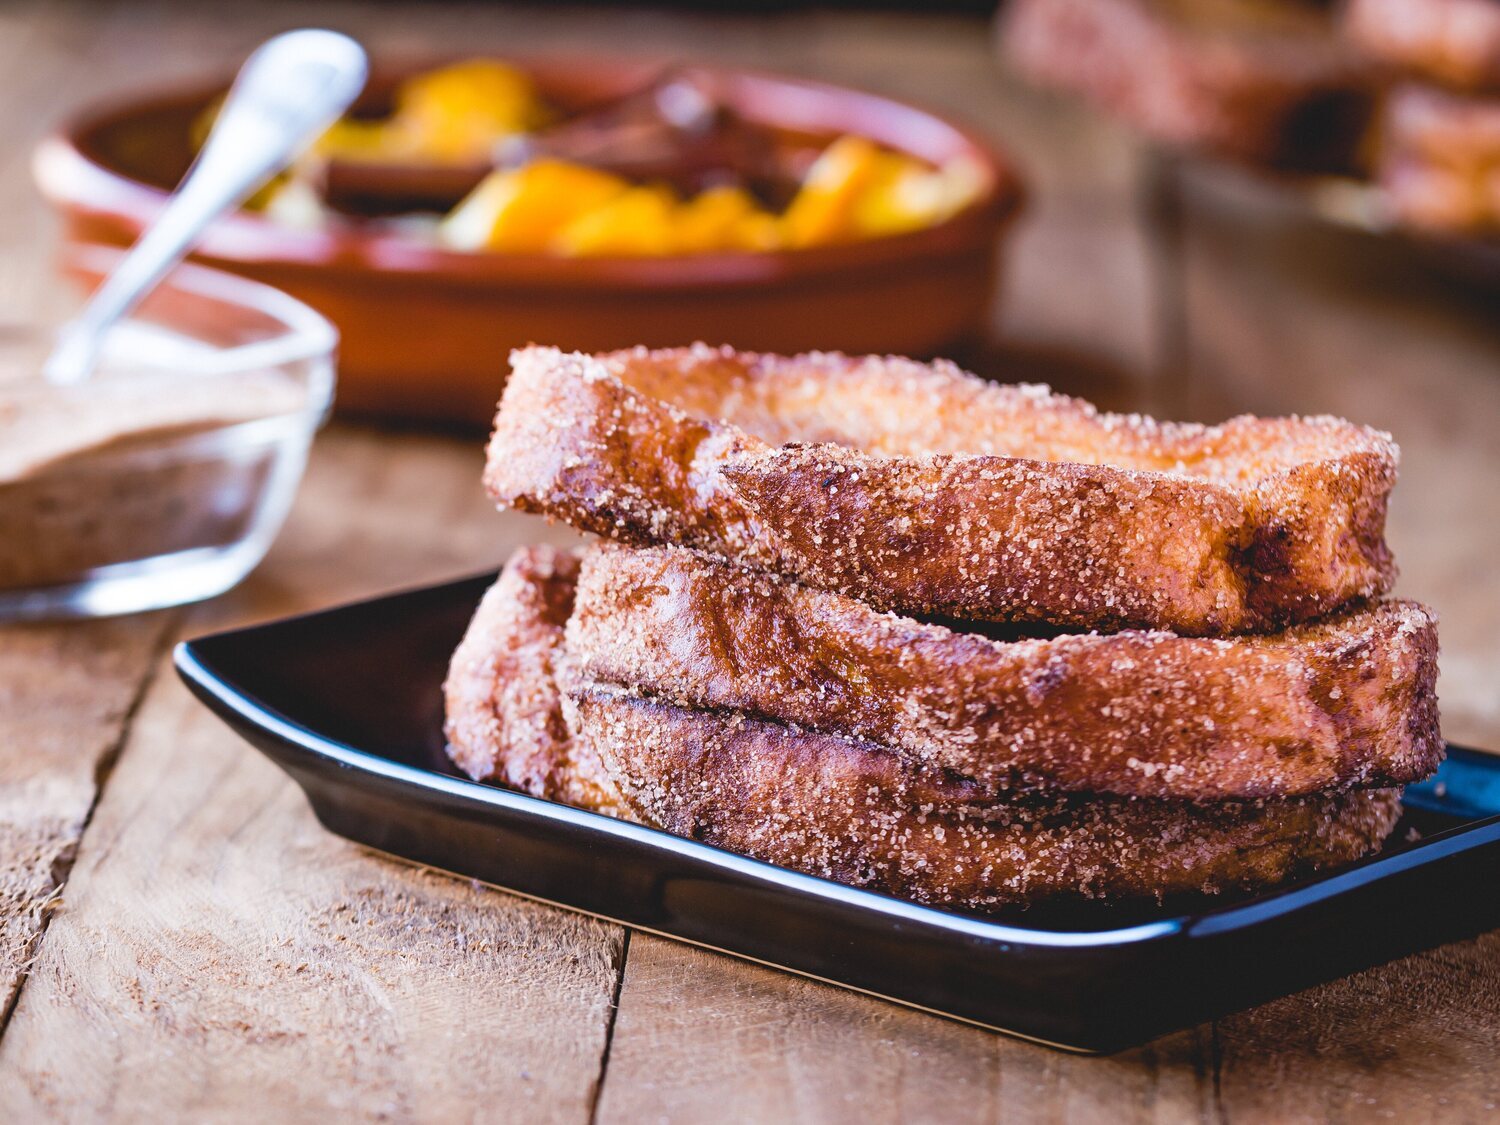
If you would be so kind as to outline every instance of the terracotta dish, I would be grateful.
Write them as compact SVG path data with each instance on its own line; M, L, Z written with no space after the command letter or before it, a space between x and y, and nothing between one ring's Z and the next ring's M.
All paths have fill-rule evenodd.
M500 391L510 349L535 341L590 353L644 343L666 346L704 339L765 351L792 352L821 348L860 353L935 354L979 332L988 314L998 266L996 249L1020 203L1021 187L1007 160L976 135L933 114L893 100L840 87L760 73L717 69L726 101L745 120L778 131L814 135L856 134L933 163L966 156L988 170L989 187L974 203L938 226L879 239L796 251L648 258L565 258L451 251L390 230L291 228L243 211L212 226L195 258L277 286L311 304L335 323L342 335L339 407L350 412L482 425L488 422ZM191 125L221 86L130 98L82 114L41 145L34 165L42 191L62 214L69 241L122 244L135 238L191 162ZM522 63L548 100L571 108L606 102L648 85L665 67L655 62L576 58ZM405 67L377 75L370 87L374 105L404 76L421 68Z

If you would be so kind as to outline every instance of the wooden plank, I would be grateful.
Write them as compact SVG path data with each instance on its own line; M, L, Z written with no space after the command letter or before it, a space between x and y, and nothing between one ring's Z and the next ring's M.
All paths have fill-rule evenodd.
M1500 1039L1500 931L1472 941L1457 943L1288 998L1222 1021L1219 1030L1222 1053L1220 1088L1222 1104L1232 1122L1480 1121L1500 1112L1500 1076L1494 1065L1495 1045Z
M75 856L76 847L135 703L168 625L166 614L118 622L0 628L0 1025L6 1015Z
M991 1033L904 1011L892 1005L640 934L634 934L599 1115L601 1122L721 1120L727 1108L738 1121L771 1121L863 1119L948 1120L994 1117L1000 1094L1000 1076Z
M599 1111L600 1122L809 1121L959 1121L974 1120L1106 1122L1201 1119L1211 1110L1210 1056L1206 1033L1184 1033L1106 1060L1069 1056L821 984L640 934L633 934Z
M621 949L621 930L367 855L323 831L286 777L230 734L165 673L143 708L122 764L85 844L74 880L0 1050L0 1114L11 1120L183 1120L235 1111L290 1121L317 1120L331 1113L405 1120L585 1120L589 1112Z
M272 1119L313 1121L331 1112L405 1119L584 1120L590 1113L624 941L621 929L372 857L320 829L295 786L209 714L163 668L144 702L80 853L79 862L0 1048L0 1120L187 1118L239 1109ZM241 590L193 615L189 631L288 612L402 583L428 581L493 564L522 536L565 537L527 518L494 516L474 480L475 452L469 444L364 431L333 431L322 439L295 514L273 556Z

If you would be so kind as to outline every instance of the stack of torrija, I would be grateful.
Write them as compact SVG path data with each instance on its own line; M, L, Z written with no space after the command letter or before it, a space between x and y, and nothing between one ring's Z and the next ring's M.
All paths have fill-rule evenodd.
M447 687L449 753L470 776L648 825L821 876L927 903L977 909L1056 898L1123 898L1266 886L1376 850L1398 818L1399 786L1430 774L1442 756L1434 693L1437 643L1433 614L1413 602L1381 600L1395 574L1382 532L1398 454L1389 436L1333 418L1236 419L1215 428L1109 415L1040 387L990 385L943 363L820 355L786 358L699 347L590 356L534 347L516 353L489 450L486 485L500 505L550 515L613 540L575 551L524 548L504 568L455 656Z

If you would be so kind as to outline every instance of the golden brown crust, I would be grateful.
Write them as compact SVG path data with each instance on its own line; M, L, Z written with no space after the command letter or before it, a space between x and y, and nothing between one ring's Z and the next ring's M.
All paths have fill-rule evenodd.
M448 682L450 755L473 776L703 840L791 868L937 905L983 908L1064 896L1120 897L1273 885L1306 869L1350 861L1376 848L1395 822L1399 802L1393 790L1354 791L1320 798L1201 805L1116 798L994 800L978 782L904 759L874 743L803 731L726 712L695 711L640 698L586 681L566 656L559 622L572 598L572 566L567 557L534 547L513 559L482 604L456 657Z
M1158 140L1177 145L1204 148L1261 162L1300 164L1324 155L1311 146L1352 141L1372 69L1336 36L1331 19L1304 4L1260 0L1010 0L1002 23L1002 44L1009 60L1031 81L1079 94ZM1343 123L1342 137L1334 137L1329 128ZM1323 128L1309 128L1314 117Z
M1215 428L1106 414L1040 387L989 385L948 364L822 354L785 358L698 347L591 357L538 347L517 351L490 445L485 483L499 504L560 517L578 527L632 543L692 546L903 612L992 621L1041 620L1070 626L1167 628L1190 636L1274 629L1388 590L1395 572L1383 536L1387 497L1395 479L1397 451L1389 436L1333 418L1235 419Z
M1272 636L1214 640L1141 632L1002 641L875 611L857 600L796 585L678 548L633 549L600 545L586 554L565 643L582 674L687 707L734 710L817 730L880 741L914 761L975 779L989 792L1025 788L1201 800L1302 795L1351 786L1390 787L1426 777L1443 757L1436 707L1437 635L1433 614L1415 603L1388 601Z
M694 711L587 687L566 696L572 729L602 761L621 797L627 818L796 870L930 904L980 909L1059 898L1126 898L1273 886L1309 869L1350 862L1378 848L1399 815L1398 790L1356 790L1317 798L1198 806L1107 797L966 805L974 784L914 769L878 746L716 712Z
M1372 56L1440 83L1464 90L1500 90L1500 4L1492 0L1350 0L1345 10L1345 28L1354 42Z

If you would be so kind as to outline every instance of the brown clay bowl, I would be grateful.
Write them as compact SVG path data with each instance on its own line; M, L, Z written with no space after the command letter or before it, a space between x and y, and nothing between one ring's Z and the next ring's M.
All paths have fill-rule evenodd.
M339 407L346 412L428 421L487 425L501 390L509 349L532 341L592 352L636 345L669 346L700 340L765 351L841 350L856 353L936 354L980 333L988 316L998 268L997 248L1021 200L1020 184L1008 161L981 138L935 114L884 97L820 83L748 71L708 68L720 82L728 104L749 121L789 133L857 133L935 163L963 154L988 167L992 186L976 203L936 227L876 240L808 250L647 258L572 258L449 251L385 229L290 229L246 211L223 218L207 232L194 258L281 288L325 314L341 332ZM158 210L191 161L189 125L224 85L120 100L109 107L82 114L39 146L34 168L43 193L62 215L68 241L127 245ZM609 100L643 87L664 69L658 62L574 58L522 61L546 96L566 106ZM379 99L410 66L386 72L372 83L372 97Z

